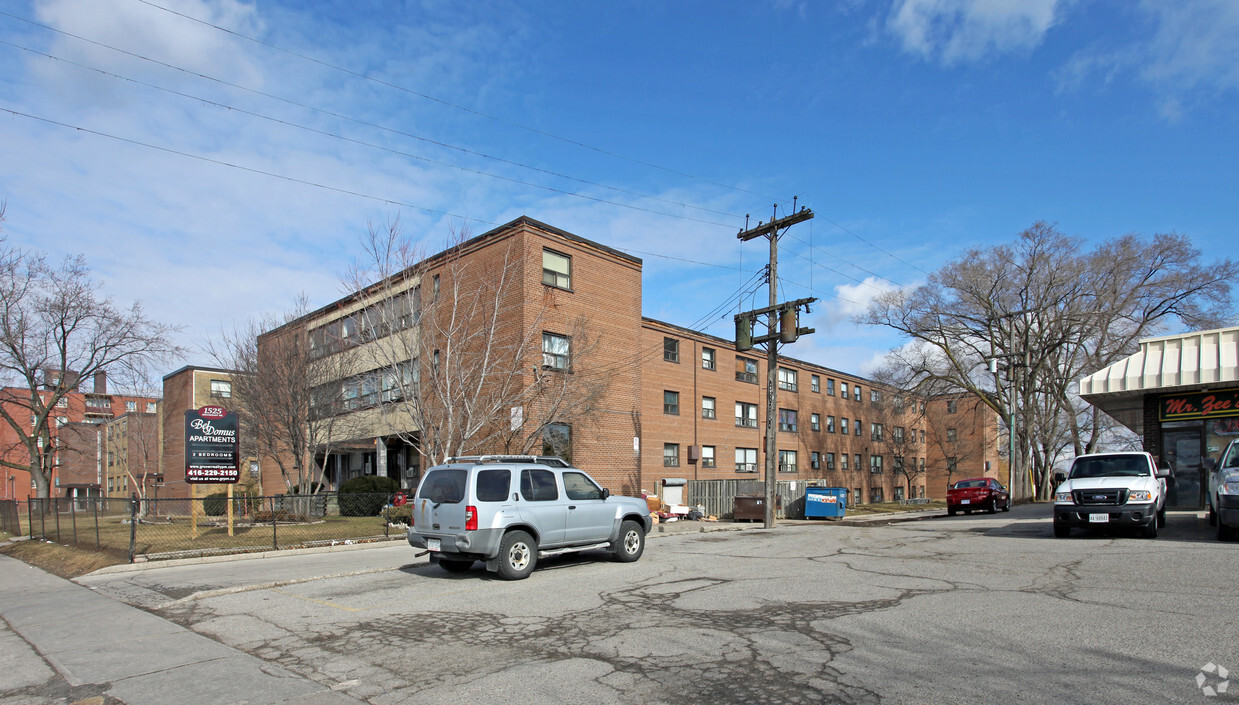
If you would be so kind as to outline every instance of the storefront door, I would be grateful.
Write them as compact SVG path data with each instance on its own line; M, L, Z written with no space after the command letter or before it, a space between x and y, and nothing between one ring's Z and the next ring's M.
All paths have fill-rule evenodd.
M1171 465L1173 480L1168 482L1167 509L1178 510L1197 510L1204 508L1204 472L1201 464L1203 447L1203 430L1200 424L1193 424L1185 428L1165 428L1171 424L1164 424L1162 446L1166 459Z

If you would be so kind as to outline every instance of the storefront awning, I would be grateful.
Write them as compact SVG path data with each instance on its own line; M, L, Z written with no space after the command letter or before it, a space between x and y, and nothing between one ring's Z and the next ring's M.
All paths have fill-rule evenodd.
M1138 434L1143 434L1143 400L1145 395L1193 389L1232 387L1239 383L1239 327L1221 329L1140 340L1140 352L1080 380L1080 396Z

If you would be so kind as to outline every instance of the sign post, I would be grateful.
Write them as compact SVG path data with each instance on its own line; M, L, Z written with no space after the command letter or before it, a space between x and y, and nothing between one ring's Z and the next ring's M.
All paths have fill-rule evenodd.
M226 484L228 492L225 502L227 508L229 536L233 536L232 485L239 481L239 421L237 412L230 412L219 406L205 406L197 410L185 411L186 467L185 480L194 488L191 511L192 517L192 537L197 538L198 513L197 484Z

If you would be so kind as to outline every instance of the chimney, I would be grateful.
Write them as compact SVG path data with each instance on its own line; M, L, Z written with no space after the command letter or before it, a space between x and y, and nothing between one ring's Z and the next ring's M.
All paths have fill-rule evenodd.
M93 377L94 383L93 393L102 395L107 393L107 372L102 370L94 373Z

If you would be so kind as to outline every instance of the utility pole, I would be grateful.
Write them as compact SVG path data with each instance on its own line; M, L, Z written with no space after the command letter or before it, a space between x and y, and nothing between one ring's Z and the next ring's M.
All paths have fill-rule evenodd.
M771 221L739 232L737 237L741 242L765 236L769 241L769 266L768 271L769 307L736 314L736 351L743 352L749 350L754 344L767 343L767 397L764 471L765 475L765 528L774 528L777 490L777 468L778 454L776 441L777 423L777 376L779 343L792 343L802 334L814 333L814 329L798 327L799 308L803 306L808 313L808 304L816 302L817 298L807 298L780 304L777 300L777 240L790 226L814 218L813 212L805 207L796 212L793 200L793 214L777 219L777 203ZM753 323L765 313L768 332L763 336L753 337Z

